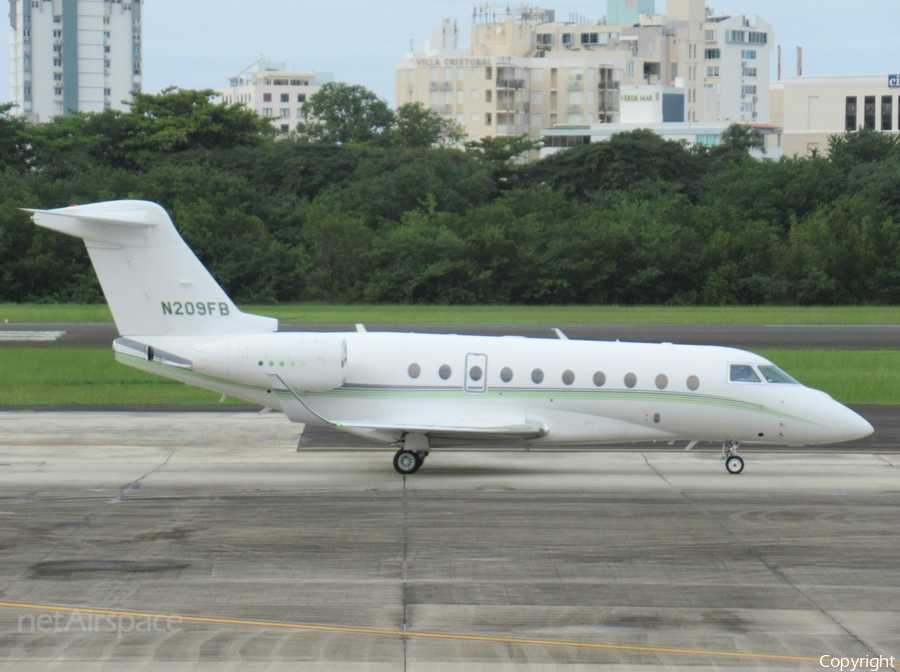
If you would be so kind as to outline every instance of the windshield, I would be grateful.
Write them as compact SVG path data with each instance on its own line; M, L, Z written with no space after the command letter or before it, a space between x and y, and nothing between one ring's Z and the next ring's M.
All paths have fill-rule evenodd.
M775 365L759 365L758 368L768 383L800 384L798 382L785 372Z
M730 380L733 382L747 382L760 383L761 381L751 365L739 364L732 364L730 367Z

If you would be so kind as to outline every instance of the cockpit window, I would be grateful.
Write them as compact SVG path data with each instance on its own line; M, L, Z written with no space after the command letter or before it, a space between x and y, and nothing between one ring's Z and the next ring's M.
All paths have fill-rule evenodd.
M735 382L745 382L758 383L762 382L752 366L743 364L732 364L730 367L730 381Z
M800 384L788 374L775 365L760 365L758 368L767 382L772 383Z

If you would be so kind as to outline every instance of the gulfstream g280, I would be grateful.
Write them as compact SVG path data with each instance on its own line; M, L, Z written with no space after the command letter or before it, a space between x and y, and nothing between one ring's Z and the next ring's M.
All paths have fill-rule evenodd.
M802 386L768 360L749 352L722 347L567 340L560 331L556 339L388 333L368 333L361 327L350 333L277 332L278 320L241 313L187 246L160 205L141 201L113 201L32 213L37 225L83 238L121 335L113 344L118 362L283 411L292 421L333 427L398 447L393 463L399 473L414 474L432 449L457 445L556 446L648 442L720 442L727 471L738 474L745 466L737 451L741 443L797 446L845 441L869 436L873 430L867 421L823 392Z

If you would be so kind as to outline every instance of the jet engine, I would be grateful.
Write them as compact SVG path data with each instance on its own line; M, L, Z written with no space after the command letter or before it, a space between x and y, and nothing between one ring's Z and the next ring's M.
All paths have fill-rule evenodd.
M197 346L194 351L193 370L197 373L246 385L269 387L270 383L267 374L276 374L295 392L319 392L334 389L344 384L347 355L346 341L338 335L326 334L281 332L272 334L238 337Z

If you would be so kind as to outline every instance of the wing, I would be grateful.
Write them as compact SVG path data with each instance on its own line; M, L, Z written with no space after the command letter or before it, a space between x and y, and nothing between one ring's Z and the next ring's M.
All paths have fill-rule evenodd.
M277 374L268 374L271 385L285 413L294 422L305 422L311 415L336 428L373 439L391 442L399 440L404 434L411 433L425 434L431 438L472 442L482 441L490 442L514 439L534 439L547 436L549 429L542 421L524 419L520 422L505 422L490 418L467 417L463 422L445 421L429 422L421 419L399 418L395 420L380 418L376 421L358 420L346 421L324 418L303 402Z

